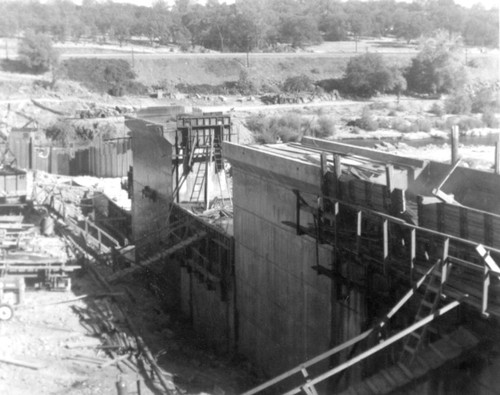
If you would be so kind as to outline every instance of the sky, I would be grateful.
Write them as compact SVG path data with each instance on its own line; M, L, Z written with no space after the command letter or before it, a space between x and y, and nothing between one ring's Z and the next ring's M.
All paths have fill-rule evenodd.
M459 4L465 7L469 7L469 8L478 3L483 5L487 9L498 5L498 0L455 0L455 3ZM137 5L150 6L157 0L111 0L116 3L123 2L134 4ZM235 0L218 0L221 2L231 3ZM398 1L404 1L411 2L411 0L395 0ZM199 3L204 3L204 0L198 0ZM174 0L167 0L167 2L174 2Z

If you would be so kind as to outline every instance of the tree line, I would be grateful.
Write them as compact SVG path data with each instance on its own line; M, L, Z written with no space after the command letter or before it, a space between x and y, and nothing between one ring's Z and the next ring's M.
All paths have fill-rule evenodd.
M29 30L51 36L54 41L79 41L83 39L99 42L114 40L122 44L139 37L147 39L150 46L175 44L186 50L195 45L218 51L248 52L253 51L277 51L282 44L298 47L323 41L340 41L368 36L372 37L395 36L409 42L436 30L446 31L451 36L459 34L467 45L487 47L499 47L498 9L487 10L479 5L468 8L455 4L453 0L419 0L409 3L381 0L373 2L328 0L237 0L232 4L219 4L217 0L208 0L204 6L189 0L178 0L171 6L163 0L156 1L152 7L137 6L130 4L84 0L80 6L68 0L57 0L42 4L38 0L20 1L0 3L0 36L9 37L19 36Z

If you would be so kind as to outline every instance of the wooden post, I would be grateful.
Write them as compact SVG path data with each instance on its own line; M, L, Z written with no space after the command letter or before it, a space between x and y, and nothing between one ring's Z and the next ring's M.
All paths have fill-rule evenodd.
M383 254L384 270L384 274L387 274L387 266L386 266L389 255L389 237L388 220L384 218L383 223Z
M443 241L441 259L442 264L441 273L441 284L444 284L447 280L449 273L449 264L448 260L449 248L449 238L447 238Z
M341 161L342 163L341 156L339 155L334 155L334 161L335 181L335 193L337 198L341 198L340 181L340 179L342 172L341 166L342 167Z
M489 269L487 265L485 263L484 268L483 290L482 301L482 305L481 312L483 316L488 317L489 313L487 312L488 306L488 298L490 282Z
M500 139L496 142L495 151L495 165L494 170L495 168L495 174L500 174Z
M362 223L362 211L358 211L357 213L356 236L356 254L359 258L361 245Z
M452 126L451 139L451 150L452 148L451 157L451 164L454 165L458 160L458 154L459 134L459 130L457 125Z
M300 201L300 196L298 191L295 191L296 197L296 233L297 235L301 235L302 234L300 224L300 210L301 206Z
M410 278L411 284L413 284L413 280L415 267L416 253L416 231L415 229L411 229L410 242Z
M386 167L386 184L389 194L390 194L393 192L394 188L394 169L393 165L389 164L387 164Z

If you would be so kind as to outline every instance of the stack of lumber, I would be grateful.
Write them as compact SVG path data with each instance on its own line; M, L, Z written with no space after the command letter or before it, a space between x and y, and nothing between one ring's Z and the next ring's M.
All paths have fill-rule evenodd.
M91 197L92 191L88 188L75 185L70 177L62 177L48 174L42 172L38 172L34 185L34 194L33 199L37 204L49 206L60 215L64 218L70 217L76 219L82 219L84 216L82 212L82 200Z

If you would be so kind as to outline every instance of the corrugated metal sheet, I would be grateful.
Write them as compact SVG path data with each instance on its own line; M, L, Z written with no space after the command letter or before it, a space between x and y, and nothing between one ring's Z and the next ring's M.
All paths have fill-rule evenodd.
M19 168L44 171L55 174L66 175L89 175L99 177L125 177L129 168L132 164L132 155L130 138L124 138L105 141L98 140L91 146L82 150L72 152L66 148L42 146L36 144L33 139L29 138L14 138L9 140L9 147L12 154L16 159L16 163Z

